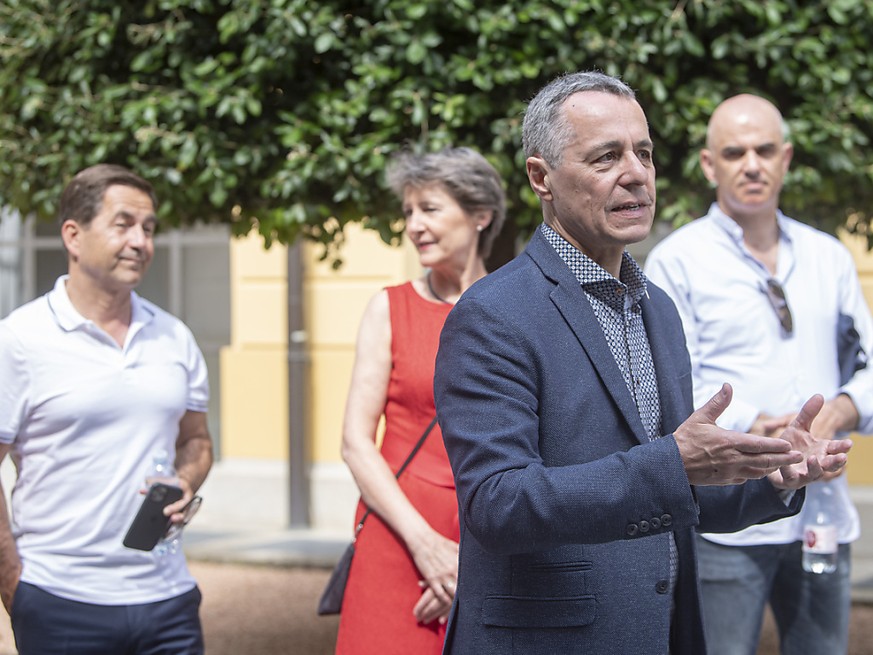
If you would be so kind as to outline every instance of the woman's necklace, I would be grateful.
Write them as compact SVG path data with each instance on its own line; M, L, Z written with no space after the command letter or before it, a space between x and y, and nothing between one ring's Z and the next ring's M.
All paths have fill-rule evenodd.
M429 270L426 276L426 280L427 286L429 291L435 299L442 303L447 304L452 304L446 300L436 293L432 284L431 277L431 273Z

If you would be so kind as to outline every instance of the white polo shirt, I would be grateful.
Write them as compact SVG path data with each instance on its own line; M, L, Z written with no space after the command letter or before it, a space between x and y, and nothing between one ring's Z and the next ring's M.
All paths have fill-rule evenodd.
M23 564L22 580L63 598L105 605L137 604L163 600L189 591L195 585L181 553L162 555L125 548L121 541L143 498L140 492L154 453L162 448L174 454L180 419L187 410L206 412L208 400L207 366L191 333L181 321L132 292L132 321L122 348L108 334L76 311L67 296L64 275L49 293L17 309L0 323L0 442L12 444L11 455L19 475L12 494L12 529Z

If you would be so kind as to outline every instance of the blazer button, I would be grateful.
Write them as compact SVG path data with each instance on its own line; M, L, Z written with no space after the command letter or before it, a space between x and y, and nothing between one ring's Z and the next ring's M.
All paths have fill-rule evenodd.
M639 528L642 533L645 533L649 531L650 525L648 521L642 520L639 524Z
M661 522L660 518L656 517L653 517L650 522L652 529L656 530L660 528L661 526Z
M635 524L629 524L626 529L626 531L627 535L631 536L635 536L637 535L639 531L639 527Z
M664 527L668 527L673 524L672 523L672 516L666 513L661 516L661 522Z
M656 592L659 594L666 594L669 590L669 583L665 580L661 580L656 583Z

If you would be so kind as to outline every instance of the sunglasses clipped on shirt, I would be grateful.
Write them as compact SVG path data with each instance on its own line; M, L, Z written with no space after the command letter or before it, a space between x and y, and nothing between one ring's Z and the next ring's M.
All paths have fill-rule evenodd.
M784 290L780 283L775 278L770 278L766 280L765 292L770 304L779 320L780 324L785 335L791 335L793 331L793 319L786 297Z

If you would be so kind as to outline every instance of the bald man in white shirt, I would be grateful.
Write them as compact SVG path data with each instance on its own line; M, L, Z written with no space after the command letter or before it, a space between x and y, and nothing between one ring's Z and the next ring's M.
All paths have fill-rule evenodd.
M716 186L716 198L707 215L676 231L655 247L646 260L645 275L669 294L679 309L692 362L695 405L703 404L724 381L733 384L734 400L717 422L724 428L766 435L777 435L812 393L822 393L827 402L811 428L814 435L828 439L852 431L873 432L873 369L866 368L863 353L873 349L873 326L850 252L835 238L785 216L778 208L781 189L794 152L782 116L772 102L745 93L726 100L713 112L700 162L707 179ZM769 601L781 634L782 653L846 653L850 604L850 543L859 536L859 517L849 498L846 479L843 475L809 486L806 504L800 515L730 534L703 534L699 539L702 601L708 650L716 655L755 654L765 606ZM827 574L806 573L801 566L803 528L816 497L822 497L825 485L833 492L830 512L838 523L838 571ZM862 351L853 351L843 377L838 349L838 327L857 337Z

